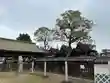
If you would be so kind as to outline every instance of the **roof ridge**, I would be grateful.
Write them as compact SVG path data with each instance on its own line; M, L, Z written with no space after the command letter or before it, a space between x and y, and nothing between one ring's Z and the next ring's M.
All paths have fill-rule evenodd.
M5 40L17 42L22 43L34 44L36 44L32 42L32 43L27 41L23 41L12 39L0 37L0 39Z

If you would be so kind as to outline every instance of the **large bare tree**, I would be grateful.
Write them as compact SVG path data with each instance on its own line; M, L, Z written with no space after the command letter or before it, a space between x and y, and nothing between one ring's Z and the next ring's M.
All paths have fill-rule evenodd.
M86 41L92 38L90 37L89 33L92 29L93 23L91 20L89 20L82 16L80 12L78 11L69 10L67 11L66 11L63 13L61 15L56 21L56 25L58 26L60 31L60 35L63 35L64 40L68 42L69 47L71 48L71 44L77 41Z

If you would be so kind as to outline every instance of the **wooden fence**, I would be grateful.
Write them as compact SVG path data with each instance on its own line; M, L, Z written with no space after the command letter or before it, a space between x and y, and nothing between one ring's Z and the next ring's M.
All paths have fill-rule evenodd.
M81 77L92 79L93 79L94 73L94 64L91 62L82 62L84 63L80 62L75 62L69 61L68 64L68 73L70 76ZM55 73L64 74L64 61L56 62L49 61L48 63L47 61L47 72L50 72ZM5 64L0 64L0 70L3 71L17 71L18 69L18 64L16 63L9 63ZM38 71L43 71L44 67L44 62L36 62L35 65L35 71L40 70ZM30 71L31 65L31 63L24 63L23 66L23 70L26 71ZM80 65L84 65L85 67L85 69L80 69Z

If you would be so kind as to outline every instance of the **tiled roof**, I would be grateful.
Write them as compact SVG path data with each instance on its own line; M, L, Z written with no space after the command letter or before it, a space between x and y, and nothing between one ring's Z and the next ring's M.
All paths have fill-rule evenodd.
M18 51L31 52L45 52L45 51L37 47L35 43L22 42L17 40L8 39L2 38L0 38L0 50L4 50L13 51Z

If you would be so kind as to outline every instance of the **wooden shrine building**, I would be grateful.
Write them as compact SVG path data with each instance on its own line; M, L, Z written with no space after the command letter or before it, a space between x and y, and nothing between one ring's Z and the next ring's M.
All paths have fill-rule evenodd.
M43 51L45 50L38 48L40 47L37 47L35 43L22 42L17 40L8 39L4 38L0 38L0 64L1 62L0 66L0 70L12 70L14 68L14 69L18 69L19 66L17 65L19 61L18 58L19 60L19 56L22 56L22 62L27 62L25 61L27 57L28 59L27 64L27 68L29 66L30 69L31 65L30 67L29 65L32 61L29 60L33 58L38 58L43 57L49 52ZM26 63L21 64L24 66L25 64ZM14 67L12 67L13 65Z

